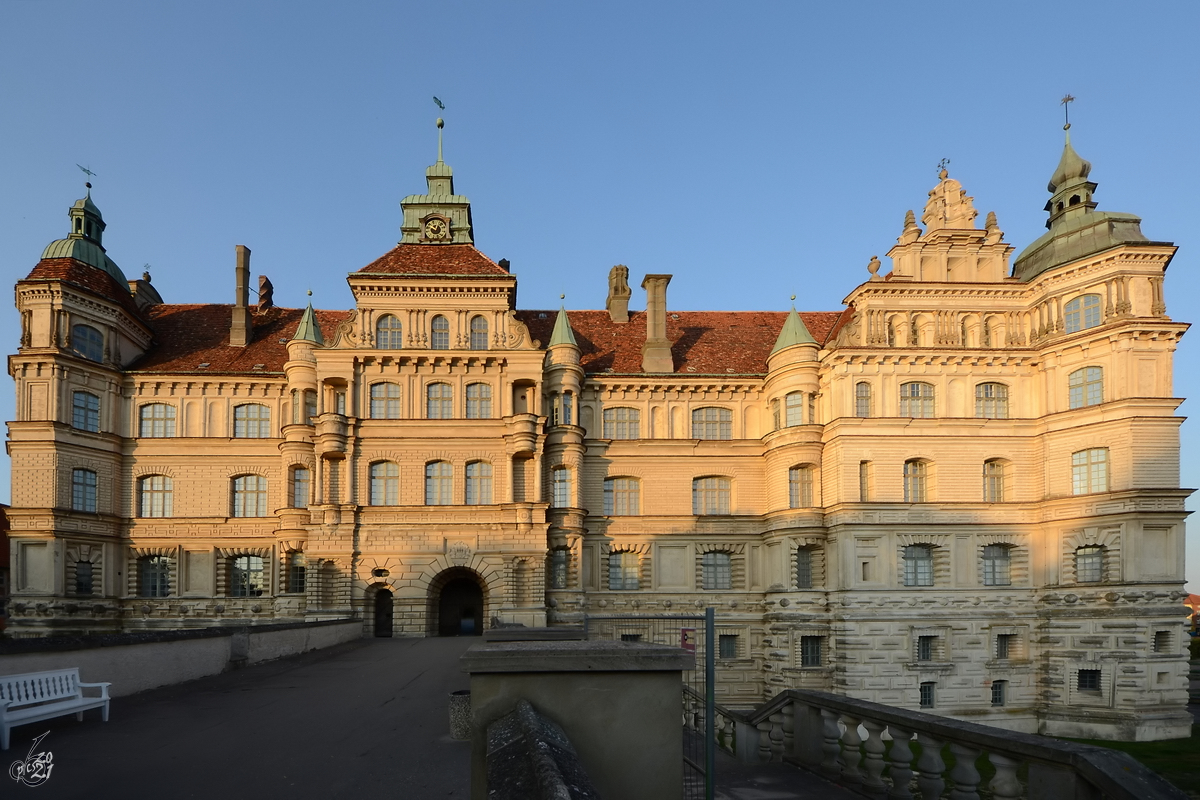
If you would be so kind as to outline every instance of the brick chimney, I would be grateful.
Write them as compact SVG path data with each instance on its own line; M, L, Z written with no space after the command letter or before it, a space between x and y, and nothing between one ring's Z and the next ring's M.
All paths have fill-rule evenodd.
M252 322L248 303L250 268L250 249L243 245L236 245L236 289L235 304L232 311L232 319L230 333L230 345L244 347L250 340L252 332Z
M642 368L644 373L674 373L674 368L669 340L666 335L666 288L672 276L668 274L647 274L641 285L647 292L646 325L647 338L642 350Z

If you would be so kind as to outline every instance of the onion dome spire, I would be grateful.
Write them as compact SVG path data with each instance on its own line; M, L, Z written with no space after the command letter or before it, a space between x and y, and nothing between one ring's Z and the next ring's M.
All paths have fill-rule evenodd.
M90 197L91 183L86 182L86 196L76 201L69 210L71 226L68 236L50 243L43 251L41 258L72 258L108 273L123 287L128 287L128 281L120 269L106 253L102 243L102 236L106 226L100 211Z

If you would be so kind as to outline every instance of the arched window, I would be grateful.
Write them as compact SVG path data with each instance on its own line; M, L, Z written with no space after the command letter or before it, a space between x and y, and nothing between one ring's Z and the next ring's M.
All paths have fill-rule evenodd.
M263 560L260 556L243 555L232 558L229 565L229 595L233 597L255 597L262 596L267 587L266 576L263 565Z
M1103 403L1103 368L1096 366L1088 366L1070 373L1069 378L1069 408L1073 409L1095 405Z
M288 556L287 591L291 593L302 594L306 591L307 579L307 559L301 551L289 551Z
M983 462L983 501L987 503L1000 503L1005 501L1005 466L1002 460L995 459Z
M295 466L290 469L292 508L306 508L310 502L311 480L311 472L307 467Z
M267 481L265 477L254 475L243 475L233 479L233 517L267 517Z
M604 479L603 490L603 514L610 516L634 516L640 514L640 482L637 478L625 477L613 477Z
M800 465L789 469L789 508L810 508L814 506L814 468L810 465Z
M855 384L855 417L868 418L872 416L872 398L871 383L862 381Z
M170 558L163 556L149 556L138 559L138 593L139 597L156 598L168 597L170 593Z
M729 409L716 407L706 407L693 410L692 415L692 438L706 440L730 440L732 436L732 414Z
M488 336L488 323L485 317L478 315L471 318L470 323L470 349L475 350L487 350L489 345Z
M450 346L450 327L447 318L441 315L433 316L431 323L431 336L430 343L431 349L440 350L448 350Z
M567 508L572 506L572 475L569 467L557 467L552 470L552 505L556 508Z
M640 583L640 567L638 554L633 552L615 552L609 554L609 589L614 591L627 590L638 590Z
M731 479L717 475L693 479L693 515L728 515L730 511Z
M426 388L426 418L431 419L453 419L453 388L447 383L431 383Z
M603 438L613 440L631 440L640 438L640 412L637 408L619 407L603 409Z
M450 463L443 461L436 461L426 464L425 473L425 505L449 505L453 504L452 493L452 467Z
M809 548L799 548L796 552L796 589L809 589L813 588L813 551Z
M369 468L370 490L370 506L392 506L399 505L399 466L393 462L384 461L371 464Z
M1075 549L1075 564L1076 582L1081 583L1102 582L1105 576L1105 548L1101 546L1086 546Z
M175 436L176 409L174 405L159 403L143 404L139 410L139 435L144 438L167 438Z
M919 459L909 459L904 464L904 503L919 503L926 502L927 494L927 485L928 471L927 462Z
M934 585L933 558L933 547L929 545L911 545L903 548L904 586L930 586Z
M379 317L376 326L376 349L402 349L402 325L400 319L393 315L389 314Z
M399 419L401 415L401 388L398 384L387 382L381 382L370 385L370 418L375 419Z
M259 404L245 404L234 407L234 438L270 438L270 411L267 406Z
M490 385L485 383L471 383L466 386L466 418L471 419L490 419L492 415L492 389Z
M82 324L77 324L72 327L71 336L71 349L78 355L86 359L97 362L102 362L104 349L103 342L103 336L99 330L90 326Z
M1010 547L1006 545L988 545L983 548L983 582L985 586L1004 586L1011 585L1011 558Z
M900 416L915 418L934 418L934 386L928 383L920 382L909 382L900 385Z
M173 516L173 481L171 477L162 475L144 476L139 479L139 516L147 518L168 518Z
M787 427L803 425L803 412L805 401L803 392L793 392L785 396L785 424Z
M731 556L728 552L715 551L702 554L701 561L701 582L703 590L730 590L732 586Z
M975 416L979 418L1000 419L1007 419L1009 414L1008 409L1008 386L998 383L981 383L976 386L975 397Z
M99 432L99 408L100 402L97 396L87 392L77 391L73 393L72 412L72 427L82 431Z
M550 551L548 568L549 578L549 589L566 589L568 584L570 552L564 548L558 548Z
M1108 491L1108 448L1094 448L1072 453L1072 482L1073 494L1077 495Z
M493 501L493 494L492 465L483 461L476 461L466 463L466 505L491 505Z
M73 469L72 474L72 503L71 507L73 510L93 513L97 512L97 472L85 469Z
M1102 321L1101 316L1101 296L1097 294L1088 294L1075 298L1066 304L1064 310L1066 333L1072 333L1100 325Z

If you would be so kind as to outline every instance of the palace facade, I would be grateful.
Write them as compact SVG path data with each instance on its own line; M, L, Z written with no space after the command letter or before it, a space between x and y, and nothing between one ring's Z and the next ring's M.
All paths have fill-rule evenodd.
M821 312L692 312L667 306L668 274L645 275L646 312L631 311L627 268L612 268L604 310L518 310L516 275L475 248L470 205L441 159L427 170L427 193L404 198L400 244L347 278L356 303L348 312L275 308L267 281L250 305L250 250L237 246L234 305L164 303L147 275L129 281L103 248L104 219L89 195L70 208L70 229L15 287L22 337L9 365L18 398L7 445L12 459L12 635L128 630L362 617L367 635L474 634L493 625L564 625L597 618L717 609L723 702L750 705L786 687L815 688L1030 731L1144 740L1189 735L1182 580L1185 515L1171 356L1187 326L1167 316L1162 279L1176 248L1144 237L1137 216L1097 210L1090 168L1068 141L1049 185L1047 232L1015 258L992 213L979 228L972 198L943 170L919 220L909 211L885 271L877 258L840 310ZM635 639L637 623L611 623Z

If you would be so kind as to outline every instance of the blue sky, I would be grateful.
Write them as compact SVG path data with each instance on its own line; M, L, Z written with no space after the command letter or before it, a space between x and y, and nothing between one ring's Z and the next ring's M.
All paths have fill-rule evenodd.
M319 308L351 307L344 276L391 248L398 237L400 197L424 190L423 170L436 156L435 117L446 117L446 160L455 168L457 190L472 199L477 245L494 259L508 258L519 278L521 307L554 307L564 292L568 308L603 308L608 267L627 263L633 284L646 272L674 273L667 304L678 309L786 309L792 293L803 310L833 310L865 276L866 261L893 245L907 208L920 210L943 157L984 214L995 210L1007 240L1020 250L1044 230L1045 185L1062 151L1062 94L1073 93L1072 142L1093 165L1100 208L1139 214L1148 237L1180 245L1166 282L1168 313L1184 321L1196 319L1200 238L1197 216L1198 3L870 3L228 2L78 2L7 0L0 4L0 276L11 284L31 270L46 243L66 234L66 209L83 191L79 162L97 172L93 197L106 216L108 252L131 278L147 265L167 302L231 302L235 243L252 247L252 272L271 276L279 305L302 305L309 288ZM1176 396L1200 396L1200 359L1194 333L1176 353ZM1200 433L1183 425L1183 486L1200 486ZM1193 523L1188 557L1193 590L1200 581L1200 527ZM16 346L19 325L13 310L0 315L0 339ZM13 418L12 384L0 393L0 415ZM2 464L0 498L7 498L7 463Z

